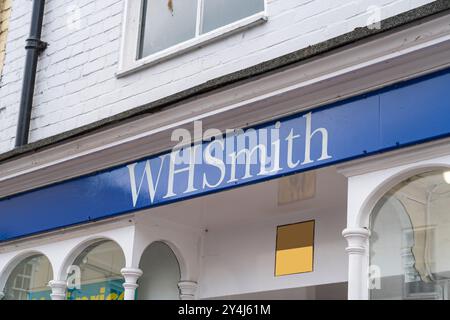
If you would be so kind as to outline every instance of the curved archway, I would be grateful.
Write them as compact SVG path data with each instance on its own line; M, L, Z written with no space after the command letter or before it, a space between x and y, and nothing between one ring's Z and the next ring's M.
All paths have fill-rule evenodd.
M149 245L142 254L139 267L143 272L143 276L138 281L139 287L137 290L137 300L179 300L179 293L178 284L181 279L181 271L179 261L176 255L170 246L166 242L158 241Z
M113 241L121 250L124 254L124 249L119 242L112 238L107 237L103 236L94 236L86 239L79 243L71 249L65 257L58 271L55 270L57 279L65 280L68 275L68 270L73 264L76 258L87 248L93 244L103 241Z
M124 280L121 274L121 269L125 267L125 257L122 248L114 241L107 239L99 239L86 241L83 246L76 249L77 255L70 266L68 266L67 273L68 286L67 299L72 300L123 300L123 292L124 294L123 284Z
M14 258L2 272L2 279L0 279L0 287L3 295L2 299L7 300L51 300L51 291L47 284L53 279L53 268L48 258L40 252L34 251L23 253Z
M138 266L141 263L144 253L153 243L157 243L159 242L163 243L168 246L175 256L178 262L180 270L180 274L181 280L185 280L195 278L192 274L194 268L192 268L192 261L186 258L184 254L182 254L181 246L177 243L160 238L155 238L146 242L140 243L135 252L136 261Z
M370 256L371 264L377 266L381 275L379 287L371 288L371 299L450 299L447 293L450 286L450 211L450 171L446 168L434 168L418 170L397 184L384 194L371 211L369 224L372 234L370 242Z
M437 163L439 164L426 164L410 167L400 171L386 179L377 186L374 189L366 198L359 209L359 211L356 220L356 227L369 228L372 213L376 205L382 200L385 195L399 184L411 177L428 172L441 170L442 171L450 170L450 165Z

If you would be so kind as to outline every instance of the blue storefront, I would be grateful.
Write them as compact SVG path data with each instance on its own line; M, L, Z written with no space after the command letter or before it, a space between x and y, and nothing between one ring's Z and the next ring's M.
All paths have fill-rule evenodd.
M312 111L262 124L256 127L228 133L208 141L160 154L135 162L13 196L0 200L1 223L0 230L0 241L7 241L44 232L122 215L131 212L184 200L322 167L447 137L450 135L450 68L430 75L390 86L381 90L322 107Z

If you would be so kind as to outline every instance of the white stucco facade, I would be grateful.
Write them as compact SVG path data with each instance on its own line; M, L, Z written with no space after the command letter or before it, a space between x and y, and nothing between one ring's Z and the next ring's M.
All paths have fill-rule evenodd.
M106 118L115 114L140 106L201 84L213 79L324 41L372 23L378 19L385 19L432 2L428 0L412 1L307 1L303 0L287 1L266 1L268 22L227 37L196 50L170 59L125 77L118 78L121 42L126 41L122 31L126 1L118 0L92 1L66 1L48 0L44 22L43 40L52 44L41 57L39 63L31 130L31 141L35 141ZM0 150L4 152L13 148L21 84L22 71L25 55L23 48L29 27L31 0L21 0L14 3L11 14L5 64L0 91L0 115L6 125L1 127Z

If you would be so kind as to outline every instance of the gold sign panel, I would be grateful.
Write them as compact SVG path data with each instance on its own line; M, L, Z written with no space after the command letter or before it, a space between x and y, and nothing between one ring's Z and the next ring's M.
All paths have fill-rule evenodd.
M277 234L276 254L275 275L277 276L282 276L303 273L312 272L314 268L314 243L315 221L306 222L278 227Z

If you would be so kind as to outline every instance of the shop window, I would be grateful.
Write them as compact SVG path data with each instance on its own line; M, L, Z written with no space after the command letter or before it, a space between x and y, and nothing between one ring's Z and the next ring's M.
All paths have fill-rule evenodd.
M3 300L51 300L50 296L51 292L49 289L48 284L53 278L53 271L49 261L44 255L34 255L23 260L14 268L9 277L3 290L4 296Z
M118 76L124 75L148 65L153 64L173 56L198 47L229 34L267 20L265 12L265 0L148 0L134 1L128 0L127 5L125 28L120 66ZM135 18L140 15L140 19Z
M386 194L375 207L371 217L371 225L370 256L371 270L376 270L377 279L371 279L370 295L372 299L433 300L449 300L450 277L450 179L446 179L450 173L439 170L416 175L402 182Z
M114 241L100 241L86 248L75 260L71 268L72 272L69 275L67 298L69 300L124 300L124 290L123 286L124 280L121 274L121 269L125 267L125 257L120 247ZM76 278L80 275L80 279Z
M283 226L279 227L277 232L276 255L275 276L281 276L311 272L313 271L314 259L314 237L315 221L309 221L301 223Z
M180 281L180 267L177 258L169 246L161 242L156 242L149 246L145 251L140 262L140 268L143 272L143 276L138 281L139 286L137 290L137 296L138 300L179 300L179 293L178 284Z

